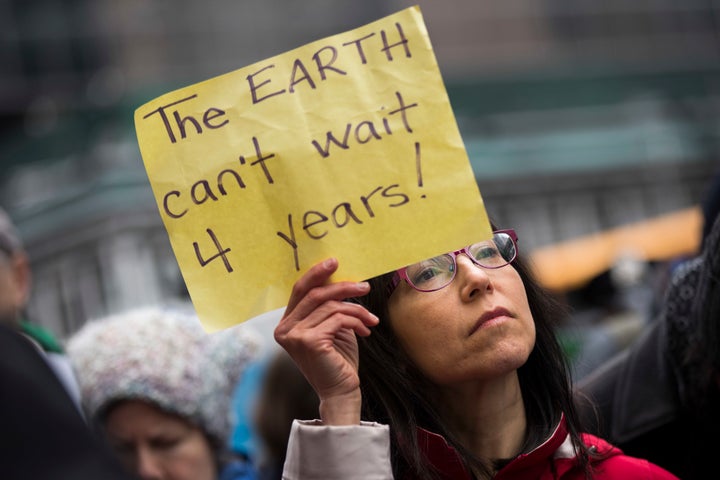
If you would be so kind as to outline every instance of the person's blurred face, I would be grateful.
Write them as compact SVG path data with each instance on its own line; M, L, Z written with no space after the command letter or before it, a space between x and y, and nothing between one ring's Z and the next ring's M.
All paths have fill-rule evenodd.
M17 321L20 313L24 307L28 297L29 291L30 273L27 258L23 253L10 254L4 251L0 251L0 318L13 322Z
M438 386L458 385L469 382L484 382L511 375L527 361L535 342L535 327L523 282L518 273L511 265L496 269L485 269L474 264L464 254L457 257L457 274L452 283L440 290L429 292L419 292L402 281L389 299L388 310L391 326L406 353L425 376Z
M106 418L105 428L110 444L127 467L145 480L216 480L217 470L211 445L203 431L180 417L166 413L152 405L141 401L129 400L114 406Z

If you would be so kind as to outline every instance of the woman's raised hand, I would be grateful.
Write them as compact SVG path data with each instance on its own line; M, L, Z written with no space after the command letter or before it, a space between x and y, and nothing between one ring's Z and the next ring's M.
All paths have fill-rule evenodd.
M369 326L377 325L378 318L360 305L347 302L343 299L366 295L369 291L369 285L365 282L358 283L350 282L328 283L330 276L337 270L338 262L332 258L313 266L295 283L285 312L274 332L275 340L288 352L317 393L320 401L320 416L324 423L330 425L358 424L360 420L361 395L358 373L359 356L356 335L365 336L370 334Z

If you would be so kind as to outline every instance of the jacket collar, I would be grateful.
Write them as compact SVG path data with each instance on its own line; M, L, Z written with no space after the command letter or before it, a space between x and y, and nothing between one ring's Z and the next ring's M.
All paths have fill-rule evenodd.
M540 445L530 452L518 456L500 470L495 476L496 480L507 478L538 478L540 473L547 469L548 460L556 455L561 457L568 456L574 459L575 453L570 443L563 415L552 434ZM419 427L417 434L419 446L431 465L444 474L443 478L458 480L472 479L464 465L458 453L442 436ZM522 471L522 476L516 476Z

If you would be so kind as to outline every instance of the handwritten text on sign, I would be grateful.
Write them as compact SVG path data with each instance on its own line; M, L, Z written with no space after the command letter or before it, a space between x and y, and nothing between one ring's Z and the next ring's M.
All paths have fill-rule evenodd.
M332 255L341 263L336 279L362 280L491 235L489 224L418 7L413 7L352 31L333 36L239 70L163 95L136 110L135 121L142 156L166 229L197 312L207 329L223 328L284 305L295 280L311 265Z

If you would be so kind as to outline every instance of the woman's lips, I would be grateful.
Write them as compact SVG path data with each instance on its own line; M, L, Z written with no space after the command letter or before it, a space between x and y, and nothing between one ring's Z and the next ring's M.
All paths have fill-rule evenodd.
M471 336L474 333L479 329L487 322L496 318L505 316L506 318L511 316L510 312L506 309L502 307L498 307L484 313L478 320L473 327L470 333Z

